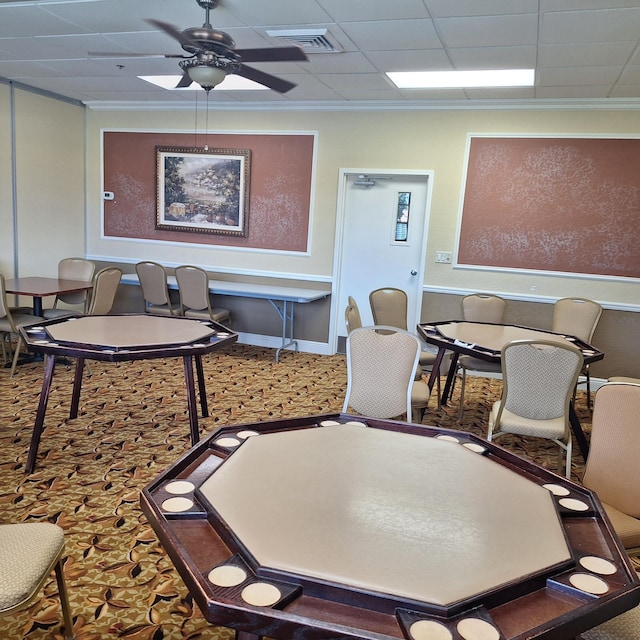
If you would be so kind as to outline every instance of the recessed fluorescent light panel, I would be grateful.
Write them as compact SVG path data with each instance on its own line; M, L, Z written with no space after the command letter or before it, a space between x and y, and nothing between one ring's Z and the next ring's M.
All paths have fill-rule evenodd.
M213 90L227 90L231 91L240 90L268 90L268 88L260 84L237 75L227 75L223 82L216 86ZM202 87L193 81L188 87L182 87L176 90L176 86L180 81L183 76L177 75L172 75L168 76L164 75L162 76L137 76L141 79L157 86L170 90L175 90L179 91L188 90L202 90Z
M386 74L397 87L403 89L442 88L502 87L521 87L534 85L535 73L534 69L509 69L507 70L477 70L453 71L388 72Z

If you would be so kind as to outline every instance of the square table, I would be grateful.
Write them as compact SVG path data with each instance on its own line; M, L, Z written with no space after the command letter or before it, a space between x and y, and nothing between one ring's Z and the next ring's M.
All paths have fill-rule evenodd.
M85 360L93 360L115 362L172 357L183 357L191 440L192 445L199 441L199 434L193 368L195 360L201 409L203 417L209 416L201 356L237 341L237 335L219 323L176 317L167 317L133 314L122 315L66 317L20 328L21 333L29 350L47 356L44 375L25 472L31 473L34 469L54 371L57 358L76 358L76 363L69 418L77 418Z
M576 337L524 326L462 321L455 320L432 323L417 324L417 330L425 341L438 347L438 352L428 382L430 390L434 385L445 353L450 350L453 354L446 383L441 395L441 403L446 405L451 392L459 356L465 354L485 361L497 363L501 362L502 348L511 341L537 339L552 340L575 346L582 352L584 364L589 364L603 359L605 354L601 351ZM582 455L585 461L588 454L588 444L572 403L570 402L570 423Z
M369 640L567 640L640 603L640 581L594 492L471 434L341 413L228 426L213 432L144 488L140 506L208 622L235 629L237 640L363 638Z
M19 278L5 280L5 287L6 293L19 295L32 296L33 300L33 315L39 316L43 316L42 297L84 291L90 291L93 287L93 283L85 281L50 277L21 277Z

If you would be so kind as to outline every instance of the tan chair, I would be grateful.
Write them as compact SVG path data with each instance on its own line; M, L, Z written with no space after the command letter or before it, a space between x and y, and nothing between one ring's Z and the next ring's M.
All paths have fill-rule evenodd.
M66 587L63 572L62 558L64 553L64 534L62 529L54 524L46 522L32 522L0 525L0 617L28 607L35 600L51 573L55 570L64 623L64 637L68 640L75 638Z
M4 276L0 273L0 336L2 343L2 347L4 363L7 364L7 344L9 356L11 356L11 335L17 335L17 343L13 355L11 367L10 377L13 377L19 357L20 350L23 344L23 340L19 330L20 328L42 322L42 318L31 314L24 313L21 311L13 312L7 302Z
M640 427L637 420L640 413L640 385L627 383L607 383L598 389L594 397L590 446L582 482L588 488L596 492L616 532L630 555L640 555ZM640 626L637 633L640 637Z
M44 309L43 314L46 319L51 319L63 317L86 312L88 296L87 291L81 291L61 294L57 295L51 308ZM64 258L58 264L58 278L91 282L95 273L95 265L92 261L81 258ZM58 308L58 303L62 303L79 307L78 309Z
M163 265L152 261L143 261L137 263L135 267L139 280L142 291L145 308L145 312L154 315L169 316L175 314L171 303L167 281L167 272Z
M354 328L347 337L347 388L343 411L351 410L369 417L384 419L396 418L405 415L410 422L414 417L414 412L422 414L427 405L429 397L429 388L427 384L414 379L421 349L421 342L417 336L404 330L389 326L376 326Z
M554 306L552 325L552 332L573 336L585 342L590 344L602 313L602 306L590 299L571 297L557 300ZM582 373L585 377L587 396L587 406L591 409L591 393L589 365L584 365Z
M372 291L369 295L369 300L373 318L374 325L385 325L408 330L407 322L408 301L406 292L400 289L389 287L384 287Z
M408 298L405 291L391 287L384 287L372 291L369 295L370 305L375 325L385 325L402 329L408 330L407 316L408 312ZM419 363L420 371L417 371L417 378L421 377L422 372L426 373L430 372L435 362L437 355L437 351L431 351L423 342L423 348L420 355ZM441 382L439 374L436 379L438 402L440 408Z
M122 275L122 270L117 267L106 267L97 272L93 280L93 286L89 306L87 311L87 315L106 315L110 313L112 309L117 291Z
M506 300L496 295L480 293L464 296L461 301L462 320L472 322L500 324L504 323L507 305ZM459 404L459 419L462 419L467 372L481 373L501 374L501 363L488 362L468 355L462 355L458 361L458 371L461 381L461 386Z
M345 309L345 322L348 334L355 329L363 326L358 306L355 300L352 296L348 296L348 305Z
M190 318L195 318L209 320L229 325L231 319L229 310L211 306L209 286L209 277L206 271L199 267L188 265L183 265L176 268L175 272L180 296L180 315Z
M566 453L565 476L570 478L572 443L569 419L570 404L577 379L583 364L582 354L575 346L548 340L521 340L511 342L502 349L503 390L501 399L494 403L490 413L487 440L491 440L506 433L549 439L559 445L558 472L562 470L562 454Z
M581 634L576 640L637 640L640 636L640 605L621 614Z

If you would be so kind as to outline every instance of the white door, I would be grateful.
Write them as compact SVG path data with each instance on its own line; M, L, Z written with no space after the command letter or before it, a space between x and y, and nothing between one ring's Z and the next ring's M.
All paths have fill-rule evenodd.
M410 172L357 169L341 169L340 174L340 189L337 224L335 281L336 285L333 304L335 348L340 336L346 336L344 313L348 296L353 296L358 304L364 325L373 324L368 298L369 292L380 287L397 287L407 292L409 301L408 326L411 331L420 320L432 176L431 172Z

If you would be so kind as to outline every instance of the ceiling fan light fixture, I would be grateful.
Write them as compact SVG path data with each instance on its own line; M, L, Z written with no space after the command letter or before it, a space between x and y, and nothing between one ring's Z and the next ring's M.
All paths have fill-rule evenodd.
M187 74L191 80L199 84L204 90L209 90L222 83L226 77L226 73L224 69L215 66L199 65L195 65L186 69Z

